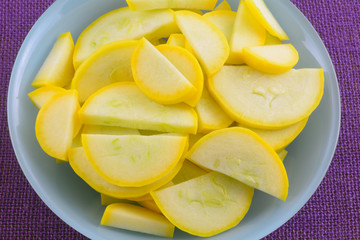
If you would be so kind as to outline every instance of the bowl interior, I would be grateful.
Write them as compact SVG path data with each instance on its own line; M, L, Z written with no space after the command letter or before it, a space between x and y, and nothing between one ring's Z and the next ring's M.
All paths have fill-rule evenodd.
M34 127L37 110L26 95L33 90L30 84L59 34L70 30L75 41L84 28L95 19L108 11L124 6L126 1L110 0L105 1L91 0L58 0L46 11L33 27L23 44L14 66L9 88L8 99L8 119L11 137L16 155L22 169L28 180L39 196L58 216L75 229L90 238L95 239L157 239L157 237L98 225L105 208L100 203L100 195L93 190L74 173L68 164L57 164L41 150L35 138ZM284 163L287 170L290 184L288 199L283 202L261 192L255 191L253 202L247 215L238 226L221 234L221 239L257 239L265 236L279 227L289 219L302 207L315 191L323 178L331 161L338 139L340 120L340 100L336 76L330 59L324 45L311 25L299 11L289 0L267 0L268 6L290 37L290 42L299 50L300 60L295 68L309 68L320 67L324 69L326 81L324 95L320 105L311 116L305 129L299 136L288 148L288 155ZM177 230L174 239L196 239L196 237ZM235 10L239 0L230 0L231 7Z

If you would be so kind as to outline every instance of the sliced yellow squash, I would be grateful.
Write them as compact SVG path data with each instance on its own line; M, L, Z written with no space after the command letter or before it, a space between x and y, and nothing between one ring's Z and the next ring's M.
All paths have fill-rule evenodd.
M236 12L230 11L222 11L218 10L220 11L215 11L206 13L203 17L205 17L208 19L219 28L227 39L228 43L230 44L234 24L236 17ZM236 54L233 52L231 50L228 58L226 62L226 64L242 64L244 63L242 59Z
M208 75L212 75L219 71L223 65L226 61L229 55L229 47L226 38L222 32L212 23L208 19L204 18L200 15L189 11L175 11L175 17L176 21L180 29L185 36L187 41L189 42L194 51L195 55ZM206 39L206 41L202 40Z
M140 129L145 129L165 132L196 133L197 129L197 116L195 111L190 107L185 104L170 105L165 106L152 101L143 94L134 82L122 82L113 84L100 90L94 94L85 102L80 111L81 118L84 124L118 126L127 128Z
M135 135L110 135L88 134L82 134L82 141L87 157L96 171L107 181L116 185L131 187L140 187L154 182L160 179L169 173L177 164L181 158L188 140L187 136L177 135L155 135L151 136Z
M174 104L182 102L190 98L196 94L197 90L181 72L163 55L150 42L143 38L140 41L132 57L131 64L134 79L139 88L152 100L161 104Z
M266 31L266 38L264 46L265 45L269 45L282 44L281 40L278 38L268 33L270 32Z
M245 0L246 5L257 20L259 23L263 25L270 34L277 37L281 40L289 40L289 38L286 33L282 28L271 12L268 8L263 0Z
M121 203L115 203L108 206L105 211L101 220L101 224L104 225L123 229L155 235L159 236L168 237L173 237L174 232L175 228L165 217L160 214L147 209L142 207L136 206L131 204Z
M167 44L172 45L174 45L185 48L185 42L186 40L184 35L183 34L175 33L173 34L171 34L168 39Z
M288 152L286 149L281 150L283 151L278 152L279 157L283 162L286 156L287 156Z
M213 99L205 88L201 97L198 103L195 108L197 112L199 121L198 132L203 133L209 132L214 130L228 127L233 121L221 108Z
M68 153L70 165L76 174L80 177L91 187L98 192L116 198L124 199L128 199L134 201L138 201L141 197L141 200L145 199L149 199L151 197L144 198L149 192L157 189L171 181L181 168L183 161L181 161L168 174L161 179L151 184L140 187L122 187L112 184L108 182L98 174L92 166L90 162L87 158L83 147L77 147L75 148L71 148Z
M278 44L276 45L269 45L261 46L245 47L243 50L243 58L245 63L249 66L259 71L266 73L276 74L283 73L289 70L294 67L297 63L299 59L299 55L295 47L291 44Z
M322 97L324 88L324 74L322 69L294 69L282 74L266 74L259 72L248 66L224 66L220 72L208 80L210 92L223 109L236 121L251 127L267 129L277 129L292 125L308 117L317 107Z
M75 70L79 67L81 63L97 49L102 46L108 43L119 40L138 39L145 37L150 41L162 38L167 38L170 34L178 32L179 30L174 20L174 12L170 9L147 11L132 11L127 7L123 8L117 9L103 15L89 25L80 35L75 46L73 59Z
M277 153L262 139L252 131L244 128L234 127L230 128L217 130L206 135L195 144L186 155L186 158L200 165L212 170L220 172L236 179L250 186L260 190L285 201L288 193L288 180L285 168Z
M102 46L90 55L77 70L71 85L71 88L76 89L79 93L79 101L82 103L92 94L101 88L113 83L123 81L133 81L131 66L131 58L133 53L138 45L138 41L132 40L120 40Z
M275 151L279 151L283 149L287 146L299 135L306 125L308 118L305 118L305 119L293 125L284 128L272 130L261 129L249 127L246 126L241 124L237 124L241 127L247 128L253 131L257 134L271 146Z
M244 1L240 1L239 4L234 24L229 46L230 46L230 52L231 57L239 62L243 61L243 55L242 57L244 47L253 46L259 46L264 45L266 37L266 32L263 26L260 24L258 22L250 12L246 5L245 6Z
M30 99L37 108L39 109L53 96L57 93L66 91L64 90L66 89L59 87L50 85L46 85L48 86L41 87L29 93L28 95Z
M60 35L54 44L51 50L37 74L34 79L31 85L36 88L38 88L47 85L52 85L60 87L63 87L70 83L74 75L74 71L72 59L74 48L74 43L70 32L67 32Z
M202 168L187 160L186 159L183 163L182 167L178 173L173 179L172 181L174 184L178 184L200 176L205 174L209 172L206 171Z
M58 93L55 95L40 109L36 119L35 128L36 137L42 149L49 155L60 160L67 160L67 151L71 146L78 119L77 117L78 111L80 107L78 101L77 92L74 90L70 90Z
M209 10L213 10L216 4L217 0L160 0L154 1L134 0L126 0L131 10L136 11L140 11L156 9L176 8L187 9L196 9Z
M202 94L204 83L204 78L202 70L200 65L195 57L190 53L183 48L166 44L157 46L156 48L161 52L186 78L196 89L196 93L191 97L183 101L194 108L198 102Z
M254 192L253 188L249 187L234 179L217 172L212 172L182 183L158 191L150 192L157 205L170 222L180 229L191 234L203 237L209 237L236 226L243 218L247 212L250 206Z
M82 130L82 134L95 134L114 135L140 135L140 132L136 129L130 129L126 128L109 126L97 125L84 125Z
M150 200L138 201L137 203L147 209L154 211L154 212L161 213L160 209L157 206L154 200L152 199Z
M223 11L223 10L227 11L231 11L231 7L227 1L225 0L223 0L221 3L214 8L214 11Z

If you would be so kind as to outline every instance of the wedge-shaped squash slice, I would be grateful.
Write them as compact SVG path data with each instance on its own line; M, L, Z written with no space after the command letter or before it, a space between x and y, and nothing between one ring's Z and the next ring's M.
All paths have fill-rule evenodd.
M173 34L171 34L168 39L167 44L182 47L184 48L185 46L185 42L186 40L184 35L183 34L175 33Z
M162 212L175 226L184 231L197 236L208 237L215 235L237 225L243 218L249 209L254 191L253 188L249 187L234 179L217 172L213 172L176 185L162 190L150 192L156 203Z
M74 69L72 59L74 48L74 43L70 32L68 32L60 35L54 44L49 54L45 60L39 71L35 77L32 83L32 87L38 88L47 85L52 85L62 87L66 86L72 80L74 73Z
M283 162L286 156L287 156L288 152L286 149L281 150L283 151L278 152L279 157Z
M173 179L172 181L174 184L178 184L200 176L205 174L209 172L206 171L202 168L187 160L185 160L182 166L182 167L178 173Z
M195 111L190 107L185 104L181 104L165 106L152 101L144 95L134 82L122 82L113 84L98 91L87 100L80 111L80 115L84 124L118 126L127 128L144 129L166 132L196 133L197 129L197 116Z
M138 187L146 185L162 178L172 170L180 160L188 140L188 136L174 135L155 135L151 136L133 135L109 135L87 134L82 134L82 141L86 155L94 168L103 178L109 182L119 186Z
M78 111L80 107L78 102L77 93L74 89L68 91L62 92L55 95L40 109L36 119L35 128L36 137L42 149L49 155L60 160L67 160L67 152L71 145L78 119L77 117Z
M227 11L231 11L231 7L227 1L225 0L223 0L221 3L214 8L214 11L223 11L223 10Z
M186 158L196 163L209 169L223 173L236 179L250 186L265 192L278 198L285 201L288 193L288 180L286 171L283 164L275 151L262 139L252 131L244 128L233 127L230 128L218 130L208 134L197 142L190 150L187 154Z
M222 32L212 23L208 19L204 18L200 15L189 11L177 11L175 14L176 21L180 29L193 49L197 58L202 65L208 75L212 75L219 71L223 65L226 61L229 55L229 47L226 38Z
M230 11L212 11L214 12L209 12L203 15L205 16L202 16L208 19L219 28L227 39L229 44L230 44L231 36L232 36L233 28L236 17L236 12ZM244 63L242 59L235 53L231 51L230 52L229 56L226 62L228 64L242 64Z
M63 88L50 85L49 85L47 86L41 87L29 93L28 95L31 100L35 106L39 109L53 96L57 93L67 91Z
M236 121L255 128L274 129L282 128L296 123L306 118L313 112L320 102L323 94L324 84L324 74L322 69L294 69L282 74L265 74L257 71L247 66L224 66L220 72L213 77L208 79L209 85L209 90L217 101L226 112Z
M137 203L145 208L161 214L161 212L159 208L157 206L154 200L152 199L150 200L138 201Z
M270 32L266 31L266 38L264 46L265 45L271 45L282 44L281 40L278 38L268 33Z
M206 89L204 89L202 96L200 100L195 109L196 109L198 115L199 123L198 132L203 133L209 132L215 130L228 127L233 121L212 98Z
M174 20L174 12L170 9L147 11L131 11L127 6L107 13L100 17L89 25L81 34L78 39L75 46L73 60L75 69L77 69L84 60L93 52L100 47L108 43L119 40L138 39L145 37L150 41L162 38L167 38L171 33L178 32L179 30Z
M196 94L197 90L179 70L147 40L144 38L140 40L139 44L132 57L131 66L135 82L142 91L151 99L156 102L163 104L176 104L184 101Z
M198 102L202 94L204 83L204 78L202 70L200 65L195 57L190 53L183 48L176 46L172 46L167 44L163 44L156 47L161 52L186 78L196 89L196 93L191 97L183 101L194 108Z
M293 125L284 128L273 130L260 129L256 128L248 127L244 125L240 124L237 125L241 127L247 128L253 131L257 134L271 146L275 151L279 151L283 149L287 146L299 135L306 125L308 118L305 118L305 119Z
M289 38L271 12L268 8L263 0L245 0L246 5L257 20L259 23L263 25L270 34L277 37L281 40L289 40Z
M101 88L113 83L123 81L133 81L131 66L131 58L133 53L138 45L138 41L132 40L119 40L121 41L112 42L101 47L89 56L77 70L71 85L71 87L79 92L79 101L82 103L92 94Z
M246 64L261 72L274 74L283 73L289 70L294 67L297 63L299 59L299 55L295 47L291 44L280 44L276 45L271 45L248 47L243 48L243 58Z
M101 220L101 224L104 225L118 228L150 234L165 237L173 237L175 226L171 223L162 215L142 207L124 203L116 203L108 206L105 211Z
M266 32L263 26L260 24L258 22L251 13L243 1L240 1L237 12L230 41L230 46L232 59L236 58L238 62L243 61L243 48L250 46L259 46L264 45L266 37Z
M109 126L97 125L84 125L82 130L82 134L94 134L113 135L140 135L140 133L137 129L133 129L118 127Z
M173 8L190 9L212 10L213 10L216 4L217 0L159 0L155 1L141 0L126 0L131 10L135 11L139 11L157 9Z
M71 148L68 153L70 165L76 174L80 177L91 187L98 192L116 198L124 199L128 199L134 201L138 201L140 196L142 201L144 199L148 199L151 197L142 198L151 191L155 190L166 184L171 181L181 168L183 160L179 161L175 168L172 169L167 175L155 182L145 186L141 187L122 187L112 184L108 182L98 174L92 166L90 162L87 158L83 147L79 147L75 148Z
M215 11L209 12L203 15L203 17L208 19L209 20L217 27L221 30L225 37L227 38L228 42L230 41L233 30L234 23L236 18L236 12L234 12L230 10L218 10L220 11Z

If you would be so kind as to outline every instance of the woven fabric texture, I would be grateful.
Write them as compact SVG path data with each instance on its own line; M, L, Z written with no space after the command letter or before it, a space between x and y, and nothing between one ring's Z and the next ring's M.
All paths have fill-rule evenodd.
M313 25L318 32L328 50L334 65L338 78L341 96L342 110L342 120L340 137L334 158L324 179L315 193L303 208L291 219L281 227L269 235L264 239L360 239L360 93L360 0L292 0ZM30 186L22 172L13 151L8 130L6 111L8 85L14 61L23 41L31 27L46 9L52 4L55 0L0 0L0 46L1 52L0 77L0 239L86 239L86 238L59 219L41 200Z

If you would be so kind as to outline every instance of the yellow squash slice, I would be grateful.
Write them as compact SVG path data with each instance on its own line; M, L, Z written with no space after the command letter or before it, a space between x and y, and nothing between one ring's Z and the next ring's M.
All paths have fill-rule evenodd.
M231 37L233 32L234 24L236 17L236 12L230 11L212 11L214 12L209 12L203 15L205 16L202 16L208 19L219 28L227 39L227 40L230 45ZM243 64L243 60L236 54L233 52L231 50L228 58L226 62L226 64Z
M145 37L150 41L159 39L164 37L167 38L171 33L180 32L174 20L174 12L170 9L147 11L132 11L127 7L124 8L117 9L103 15L89 25L80 35L75 46L73 59L75 70L79 67L82 62L96 50L102 46L108 43L119 40L138 39Z
M141 197L141 200L148 199L151 197L142 198L151 191L155 190L163 186L172 180L182 167L183 160L179 161L175 168L172 169L167 175L155 182L145 186L141 187L122 187L112 184L108 182L98 174L92 166L90 162L87 158L83 147L78 147L74 148L71 148L68 153L70 165L76 174L80 177L91 187L98 192L115 198L124 199L128 199L134 201L138 201Z
M174 184L178 184L200 176L205 174L208 173L207 171L193 163L187 160L186 159L183 163L182 167L176 176L174 177L172 181Z
M88 57L77 70L71 85L71 87L79 92L79 101L82 103L92 94L101 88L113 83L123 81L133 81L131 66L131 58L133 53L138 45L138 41L132 40L122 40L107 44L101 47Z
M243 218L247 212L250 206L254 192L253 188L249 187L234 179L217 172L212 172L182 183L157 191L151 192L151 194L163 214L177 227L182 230L191 234L203 237L209 237L236 226Z
M138 201L137 203L147 209L154 211L154 212L161 213L160 209L157 206L154 200L152 199L150 200Z
M223 10L227 11L231 11L231 7L227 1L225 0L223 0L221 3L214 8L214 11L223 11Z
M186 158L200 165L212 170L220 172L236 179L250 186L260 190L285 201L288 193L288 180L285 168L277 153L262 139L256 134L248 129L235 127L215 131L208 134L197 142L186 155Z
M289 40L289 38L271 12L268 8L263 0L245 0L246 5L257 20L259 23L263 25L268 32L272 35L277 37L281 40Z
M131 187L140 187L154 182L160 179L170 172L177 164L180 160L182 156L188 140L188 136L176 135L162 135L164 134L150 136L134 135L109 135L87 134L82 134L82 141L87 157L96 171L107 181L116 185Z
M152 100L161 104L176 104L184 101L196 94L197 90L181 72L163 55L150 42L143 38L136 49L132 57L131 64L134 79L139 88Z
M74 73L73 63L72 59L74 48L74 43L70 32L67 32L60 35L54 44L49 54L35 77L31 85L36 88L38 88L47 85L52 85L60 87L63 87L70 83L73 77Z
M202 70L200 65L195 57L190 53L183 48L176 46L172 46L167 44L163 44L156 47L161 52L186 78L197 90L195 94L190 98L185 100L184 102L193 107L198 103L202 94L204 83L204 78Z
M288 152L286 149L281 150L283 151L278 152L279 157L283 162L286 156L287 156Z
M230 41L230 46L231 54L230 52L231 57L239 62L243 61L243 48L250 46L259 46L264 45L266 37L266 32L263 26L260 24L258 22L251 13L243 1L240 1L239 4L236 16Z
M184 35L183 34L175 33L173 34L171 34L168 39L167 44L172 45L174 45L185 48L185 42L186 40Z
M266 38L264 46L265 45L271 45L282 44L281 40L278 38L268 33L270 32L266 31Z
M165 106L152 101L143 94L134 82L122 82L113 84L98 91L89 98L82 107L80 111L81 118L84 124L118 126L127 128L152 130L165 132L196 133L197 129L197 116L195 111L190 107L185 104L170 105Z
M279 151L283 149L287 146L299 135L306 125L308 118L305 119L293 125L283 128L274 130L270 130L254 128L249 127L239 124L237 125L241 127L247 128L253 131L257 134L271 146L275 151Z
M229 46L227 42L226 38L222 32L212 23L208 19L204 18L200 15L189 11L176 11L175 14L176 21L180 29L185 36L187 41L189 42L194 51L195 55L208 75L212 75L219 71L223 65L226 61L229 55Z
M294 69L282 74L265 74L257 71L247 66L224 66L220 72L208 80L210 92L224 110L236 121L251 127L267 129L277 129L292 125L308 117L317 107L322 97L324 88L324 74L322 69Z
M97 125L84 125L82 130L82 134L94 134L113 135L140 135L140 133L137 129L133 129L118 127L109 126Z
M67 151L71 146L76 126L80 126L79 121L77 117L78 111L80 107L78 101L77 92L74 90L70 90L58 93L55 95L40 109L36 119L35 128L36 137L42 149L49 155L60 160L67 160Z
M125 203L115 203L108 206L105 211L101 220L101 224L104 225L123 229L155 235L165 237L173 237L174 232L175 228L164 216L158 213L152 211L145 208Z
M198 130L199 133L204 133L219 129L228 127L233 121L212 98L206 89L204 89L202 96L200 100L195 108L198 114L199 123Z
M48 86L41 87L29 93L28 95L31 100L35 106L39 109L53 96L58 93L66 91L65 89L60 87L50 85L46 85Z
M283 73L289 70L294 67L297 63L299 59L299 55L295 47L291 44L279 44L275 45L271 45L248 47L243 48L243 58L245 63L249 66L257 70L265 73L276 74Z
M156 9L176 8L187 9L194 9L209 10L213 10L216 4L217 0L158 0L154 1L142 0L126 0L131 10L136 11L140 11Z

